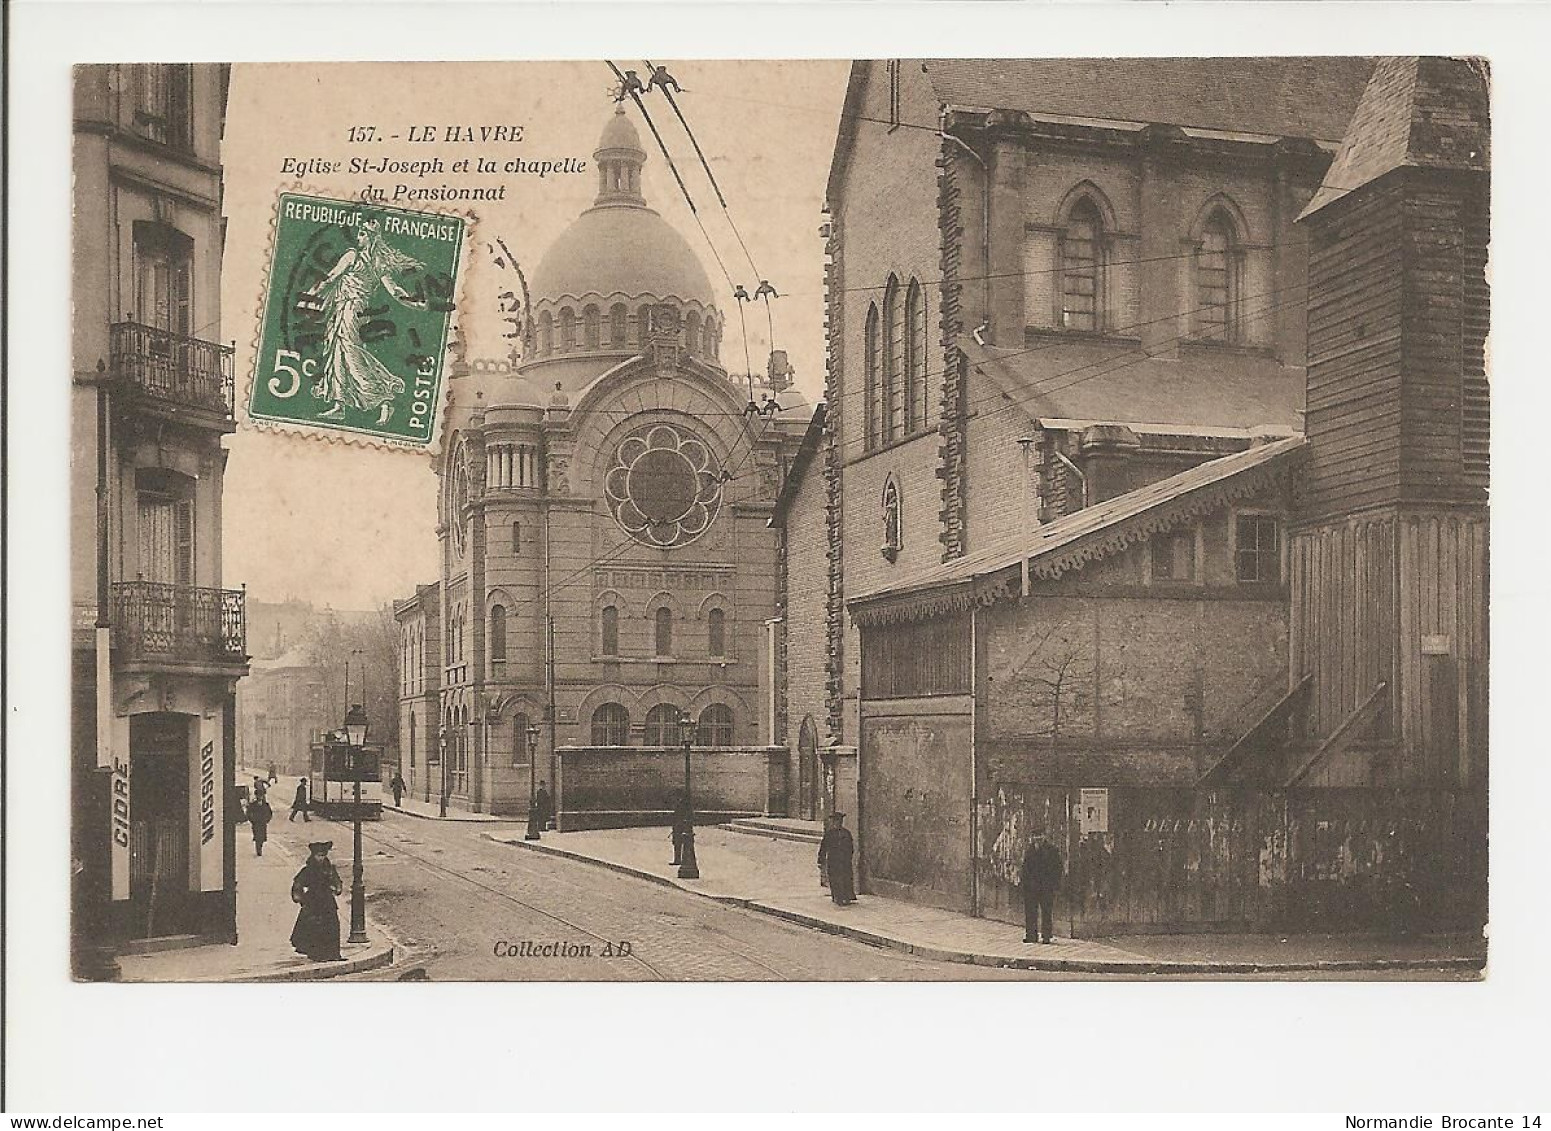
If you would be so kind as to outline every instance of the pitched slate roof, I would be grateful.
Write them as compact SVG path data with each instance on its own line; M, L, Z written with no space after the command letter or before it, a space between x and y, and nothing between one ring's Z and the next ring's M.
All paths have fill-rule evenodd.
M1030 575L1048 579L1115 551L1233 498L1260 488L1271 473L1284 471L1305 443L1301 435L1256 446L1200 465L1024 532L1009 536L970 554L903 575L888 584L856 595L846 602L857 613L857 606L963 586L1028 562Z
M1086 344L1049 343L1036 349L1005 350L979 345L967 334L957 340L970 365L1033 418L1065 418L1130 424L1143 422L1213 429L1255 429L1263 425L1284 431L1302 431L1306 388L1303 368L1282 366L1272 358L1248 357L1237 352L1193 351L1177 359L1145 356L1140 350L1116 350L1112 360L1083 365L1093 349Z
M1322 186L1302 212L1301 219L1395 169L1405 166L1485 171L1489 168L1489 111L1485 64L1479 60L1438 57L1397 57L1378 61Z
M1337 142L1342 138L1373 66L1371 59L1352 57L1270 57L1258 58L921 59L939 101L958 106L1013 110L1084 118L1160 124Z

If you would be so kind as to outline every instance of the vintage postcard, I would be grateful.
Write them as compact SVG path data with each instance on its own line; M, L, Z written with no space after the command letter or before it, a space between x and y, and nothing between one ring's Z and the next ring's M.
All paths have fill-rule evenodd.
M871 981L1198 978L1478 980L1487 963L1490 71L1480 57L1402 56L89 64L74 70L71 968L78 981Z

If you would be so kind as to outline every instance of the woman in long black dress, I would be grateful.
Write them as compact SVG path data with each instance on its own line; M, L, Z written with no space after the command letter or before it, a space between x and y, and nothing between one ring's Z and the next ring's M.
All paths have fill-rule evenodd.
M291 897L301 908L290 939L293 949L315 961L341 960L340 929L336 898L342 891L342 879L328 856L332 842L314 842L309 845L312 854L293 879Z

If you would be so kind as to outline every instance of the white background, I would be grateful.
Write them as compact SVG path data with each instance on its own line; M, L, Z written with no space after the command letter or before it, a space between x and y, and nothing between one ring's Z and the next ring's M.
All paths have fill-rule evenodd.
M1544 8L1501 5L928 5L924 4L596 5L22 3L10 5L7 685L6 1102L11 1111L452 1110L898 1110L1526 1112L1546 1105L1547 752L1544 731L1546 356L1548 21ZM70 63L93 61L456 58L1188 54L1318 54L1478 53L1491 58L1494 85L1493 394L1492 952L1484 984L1011 983L913 986L521 985L72 986L66 974L68 596L66 576L69 353Z

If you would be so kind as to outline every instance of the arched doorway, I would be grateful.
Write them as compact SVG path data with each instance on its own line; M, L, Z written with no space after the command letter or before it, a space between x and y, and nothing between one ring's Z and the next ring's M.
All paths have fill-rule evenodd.
M818 780L817 749L818 739L816 727L811 715L804 717L799 729L798 746L798 817L808 820L816 820L818 816Z

